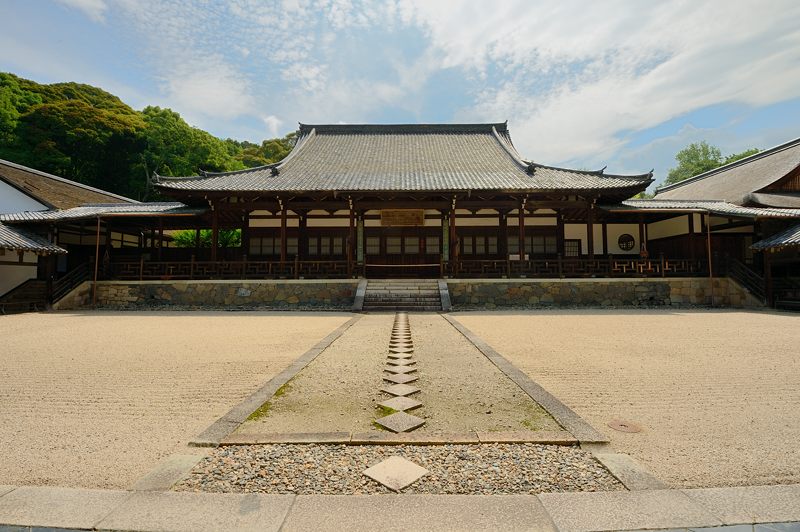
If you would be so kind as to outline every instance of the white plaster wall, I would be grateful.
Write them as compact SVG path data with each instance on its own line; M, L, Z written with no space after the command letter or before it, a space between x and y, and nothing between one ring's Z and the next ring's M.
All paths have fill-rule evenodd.
M587 226L584 224L564 224L564 238L570 240L581 240L581 248L582 254L587 254L588 239L587 236Z
M626 254L631 255L638 255L640 251L639 229L638 224L607 224L607 234L609 250L608 253L615 255L622 255ZM621 235L627 233L633 236L635 241L634 247L629 251L625 251L619 248L618 244L618 240Z
M0 214L21 212L26 211L38 211L47 210L46 206L14 187L3 181L0 181Z
M594 251L596 255L603 254L606 252L603 248L602 233L602 224L593 224L593 241Z
M683 215L673 218L659 221L647 224L647 235L649 240L654 240L669 237L688 234L689 225L688 222L688 216Z
M249 227L268 227L279 228L281 225L281 219L252 219L252 217L249 221ZM299 219L295 218L287 217L287 227L299 227Z
M12 265L0 264L0 296L14 288L28 279L36 278L37 274L37 267L34 265ZM6 250L4 254L0 255L0 261L9 262L15 262L20 259L16 251ZM37 254L26 252L23 257L23 262L29 262L36 263L38 259Z
M557 226L557 218L553 217L540 217L526 216L525 221L525 226ZM517 216L509 216L507 219L507 223L508 227L518 227L519 223Z

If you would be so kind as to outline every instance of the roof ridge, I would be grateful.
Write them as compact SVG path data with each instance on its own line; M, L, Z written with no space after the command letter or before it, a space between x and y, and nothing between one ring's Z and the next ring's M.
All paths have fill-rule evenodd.
M395 124L311 124L299 123L299 130L301 135L312 130L316 130L318 134L413 134L476 133L491 134L493 129L507 133L507 121L494 123L451 123Z
M25 171L63 183L94 192L103 194L121 199L131 203L140 203L140 201L120 195L71 180L16 163L4 159L0 159L0 164L5 164L13 168L20 170ZM44 201L44 203L50 203L45 201Z
M674 189L712 176L732 168L745 165L762 158L796 146L800 144L800 137L794 139L761 151L757 153L735 161L720 166L675 183L657 188L655 192L656 196L660 192Z
M560 167L551 165L547 165L530 161L529 163L534 169L537 167L581 174L592 175L599 177L608 178L635 179L639 179L646 176L651 177L653 176L653 170L645 173L625 175L619 174L611 174L605 173L605 167L599 170L583 170Z

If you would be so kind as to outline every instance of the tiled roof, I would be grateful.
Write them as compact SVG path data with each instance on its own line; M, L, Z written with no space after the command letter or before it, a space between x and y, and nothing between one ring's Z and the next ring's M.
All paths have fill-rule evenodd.
M746 200L746 204L756 204L770 207L787 208L800 208L800 193L796 192L792 193L793 192L768 193L762 192L760 193L753 193L749 194Z
M701 200L721 200L740 205L747 204L751 193L760 191L789 174L800 166L800 138L794 140L721 167L709 171L673 185L657 189L656 199Z
M630 189L634 193L645 188L652 180L651 174L621 176L551 167L528 162L522 159L511 142L506 123L492 124L416 125L301 125L297 144L288 157L279 163L241 171L180 178L155 176L157 185L165 189L192 191L282 192L349 191L452 191L485 190L503 191L608 190Z
M29 211L17 213L0 214L0 222L40 222L74 220L101 217L128 216L128 217L143 216L188 215L195 215L204 213L206 209L189 207L179 202L153 202L149 203L123 204L91 204L64 210L34 211Z
M108 192L8 161L0 159L0 178L26 194L55 209L66 209L89 203L138 203L134 200Z
M800 218L800 209L761 208L757 207L744 207L723 201L666 200L654 199L644 199L642 200L628 200L615 205L605 205L600 207L606 210L615 212L636 211L664 211L687 212L705 212L718 215L753 218Z
M20 229L10 227L0 223L0 249L35 252L42 254L64 254L68 252L60 247L47 241L47 239Z
M750 248L756 250L773 249L779 249L785 247L796 246L800 246L800 224L798 224L758 242L754 243Z

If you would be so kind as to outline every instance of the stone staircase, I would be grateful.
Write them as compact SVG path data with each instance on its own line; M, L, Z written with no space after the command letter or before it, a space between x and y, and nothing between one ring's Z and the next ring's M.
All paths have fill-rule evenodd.
M368 281L364 295L362 310L366 312L375 311L441 311L443 306L440 294L439 281L435 279L379 279Z

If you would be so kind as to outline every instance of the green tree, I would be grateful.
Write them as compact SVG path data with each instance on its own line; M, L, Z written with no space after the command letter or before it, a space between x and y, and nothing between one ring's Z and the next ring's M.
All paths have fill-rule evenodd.
M719 148L708 144L705 140L698 143L693 143L678 152L675 157L678 164L675 168L670 169L664 184L670 185L700 174L718 167L754 154L760 151L756 149L750 149L740 153L723 157Z
M241 229L234 229L232 230L219 230L218 247L222 248L237 247L241 246ZM179 230L172 234L174 244L178 247L189 248L194 248L196 243L196 234L195 230ZM203 228L200 232L200 247L205 248L211 248L212 240L212 230Z

